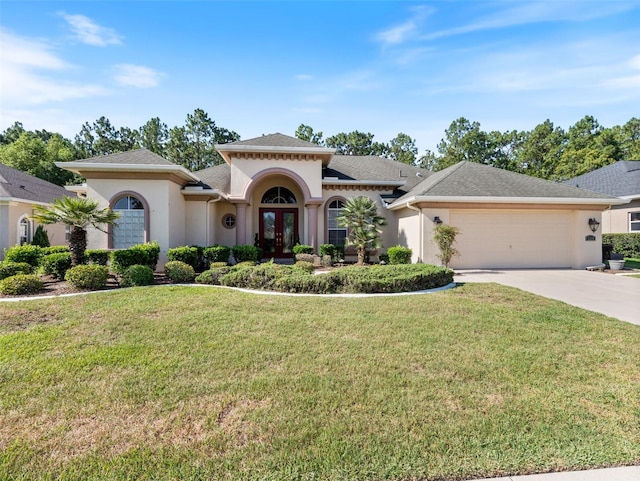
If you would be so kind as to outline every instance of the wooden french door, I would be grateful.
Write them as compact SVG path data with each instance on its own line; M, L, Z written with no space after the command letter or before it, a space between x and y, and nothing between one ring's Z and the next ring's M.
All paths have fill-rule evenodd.
M293 248L295 244L298 230L298 209L260 208L260 246L263 250L263 257L268 258L289 258L293 257Z

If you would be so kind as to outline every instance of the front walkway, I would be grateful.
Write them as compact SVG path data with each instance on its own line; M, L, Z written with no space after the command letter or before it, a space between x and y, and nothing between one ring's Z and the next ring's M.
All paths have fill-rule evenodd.
M630 467L622 467L570 472L562 472L542 474L506 477L476 480L477 481L640 481L640 466L632 466Z
M455 283L493 282L515 287L535 294L554 299L579 307L632 323L640 325L640 279L596 271L561 269L532 269L517 270L503 269L501 270L466 270L456 271L454 278Z

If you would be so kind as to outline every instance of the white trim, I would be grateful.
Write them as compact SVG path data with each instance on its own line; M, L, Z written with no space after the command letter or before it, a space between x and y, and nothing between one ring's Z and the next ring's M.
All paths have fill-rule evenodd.
M360 180L332 180L332 178L323 178L322 183L323 186L328 185L354 185L359 186L363 185L396 187L405 185L407 181L382 181Z
M484 203L507 204L548 204L559 205L568 204L591 205L595 204L605 206L627 204L628 200L617 198L606 199L598 198L571 198L549 197L505 197L483 196L414 196L399 203L396 201L388 207L393 210L405 207L409 204L421 202L440 203Z
M46 206L50 206L51 204L46 202L42 202L25 199L18 198L12 197L0 197L0 205L16 205L16 203L35 205Z
M243 152L286 153L317 154L328 154L332 155L336 153L336 148L320 147L303 147L281 146L240 145L217 144L213 147L220 152Z

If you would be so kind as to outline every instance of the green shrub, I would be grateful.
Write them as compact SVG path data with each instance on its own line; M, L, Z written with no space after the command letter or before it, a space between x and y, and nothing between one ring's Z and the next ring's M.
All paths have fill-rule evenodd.
M378 255L378 258L380 263L389 264L389 255L386 253L382 253Z
M640 232L635 233L629 233L607 234L602 234L602 243L612 245L612 252L614 253L623 254L624 257L631 258L640 258Z
M173 282L180 283L188 283L193 282L196 276L194 268L189 264L182 261L170 261L165 264L164 269L165 273L169 279Z
M251 267L252 267L256 266L256 262L252 261L243 261L232 266L233 271L234 270L242 268Z
M201 284L216 285L220 285L220 279L231 271L231 266L224 266L222 267L212 268L212 269L205 271L196 277L195 280L196 282Z
M0 280L19 274L33 274L33 267L29 264L25 262L2 261L0 264Z
M171 248L167 250L167 254L169 261L179 261L187 264L195 269L198 265L200 260L199 251L198 247L194 246L182 246L180 247Z
M223 262L227 265L231 252L231 248L226 246L220 245L213 245L215 246L206 247L203 252L204 257L209 261L210 265L217 263Z
M154 283L154 272L148 265L133 265L126 268L126 269L122 275L121 284L123 287L146 286Z
M25 262L34 267L38 267L43 254L42 252L42 248L38 246L29 244L25 244L20 246L17 245L10 248L5 251L5 261L14 262Z
M319 248L319 252L320 256L324 258L324 256L331 256L332 259L334 259L336 255L336 247L332 244L321 244Z
M297 293L327 294L336 292L336 285L335 278L328 275L291 274L293 275L284 276L276 280L273 284L273 289L280 292Z
M128 267L135 265L146 265L153 271L157 264L159 256L160 248L157 242L148 243L135 245L128 249L118 250L111 252L111 269L118 274L123 274Z
M396 245L398 246L391 247L387 249L388 260L389 264L395 265L400 264L411 264L412 250L407 247Z
M295 255L302 254L314 254L314 250L313 246L297 244L293 248L293 252Z
M85 259L87 263L101 265L106 266L109 260L110 255L110 251L105 249L92 249L85 252Z
M209 267L212 269L224 267L228 266L228 263L226 262L212 262Z
M303 271L307 273L310 273L314 272L315 268L313 262L311 262L299 260L294 265L295 268Z
M327 267L331 267L333 264L333 257L329 255L323 255L321 261L322 266Z
M294 270L293 266L270 263L266 263L257 266L237 268L233 269L226 275L220 279L221 284L225 286L238 287L252 289L271 289L274 282L279 278L291 274Z
M232 248L232 252L236 263L239 263L247 261L260 262L262 255L262 250L258 247L251 245L246 244L242 245L237 245Z
M336 270L326 275L338 278L334 282L339 286L338 291L348 293L388 293L407 292L430 289L445 286L453 281L453 271L445 268L423 264L403 264L399 265L375 265L366 267L356 266L348 267Z
M314 260L314 256L312 254L302 253L298 253L300 254L295 254L295 257L296 261L308 262L309 263L313 264Z
M59 245L58 246L54 246L46 247L42 248L42 254L43 256L47 256L52 254L65 253L69 253L70 251L69 246Z
M108 279L108 270L106 266L94 264L90 264L86 265L79 265L69 268L63 278L73 286L79 289L99 290L105 287Z
M62 252L60 253L55 253L44 256L41 262L42 269L44 274L51 275L58 279L64 279L67 271L72 265L72 256L70 252Z
M50 247L50 243L47 232L42 225L38 225L34 233L33 238L31 244L44 248Z
M19 274L5 278L0 282L0 293L6 295L21 295L37 293L44 290L44 285L39 276L27 274Z

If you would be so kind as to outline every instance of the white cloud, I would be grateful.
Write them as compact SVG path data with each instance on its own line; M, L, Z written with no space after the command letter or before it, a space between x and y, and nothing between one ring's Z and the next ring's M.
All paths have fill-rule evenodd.
M94 84L84 84L60 79L58 75L74 68L52 52L52 48L45 41L23 38L15 35L4 30L0 30L0 41L3 47L0 54L0 65L2 72L0 79L0 86L2 90L2 109L11 108L27 105L41 104L52 101L63 101L68 99L81 98L105 94L106 90L101 86Z
M640 70L640 55L637 55L630 59L628 63L631 68L635 70Z
M313 76L308 74L299 74L295 76L295 79L301 81L306 81L313 80Z
M75 36L81 42L90 45L103 47L109 45L118 45L122 43L122 37L113 29L101 26L97 24L87 17L83 15L70 15L63 12L59 14L69 25Z
M117 83L122 86L130 86L140 88L149 88L156 87L158 84L162 74L148 67L130 64L119 64L114 67L115 71L114 78Z
M424 6L412 8L412 15L410 19L400 24L377 33L375 37L376 40L384 45L396 45L401 44L414 37L426 17L436 11L432 8Z

